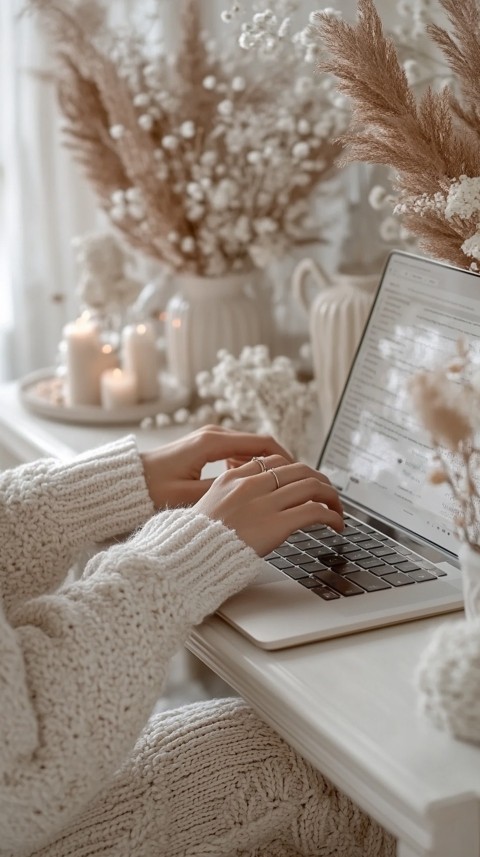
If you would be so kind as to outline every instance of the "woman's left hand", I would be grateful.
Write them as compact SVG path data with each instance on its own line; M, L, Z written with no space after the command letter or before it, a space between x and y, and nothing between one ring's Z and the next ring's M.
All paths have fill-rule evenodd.
M196 503L207 491L214 480L200 478L205 463L226 460L231 467L239 465L255 456L281 455L291 461L291 455L270 436L253 434L231 430L220 426L208 425L197 430L178 440L141 455L147 487L156 509L168 507L187 506Z

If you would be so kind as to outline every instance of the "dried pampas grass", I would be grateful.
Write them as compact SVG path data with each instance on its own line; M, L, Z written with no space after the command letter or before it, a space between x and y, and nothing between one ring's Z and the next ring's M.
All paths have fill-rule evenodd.
M475 0L438 0L451 26L451 33L437 25L428 26L428 34L442 51L455 77L457 93L446 87L437 93L430 88L418 98L409 84L394 43L385 33L373 0L358 0L358 22L353 26L325 12L315 13L310 33L329 53L320 63L321 69L337 76L339 89L351 99L355 119L341 141L346 144L346 159L388 165L396 173L397 209L407 229L418 238L422 249L434 256L460 266L478 270L477 262L480 258L480 236L476 228L480 220L480 200L477 206L472 203L472 194L477 194L477 184L465 184L465 180L480 177L480 110L477 103L480 90L480 7ZM450 205L451 197L461 189L464 199L466 186L470 194L469 206Z

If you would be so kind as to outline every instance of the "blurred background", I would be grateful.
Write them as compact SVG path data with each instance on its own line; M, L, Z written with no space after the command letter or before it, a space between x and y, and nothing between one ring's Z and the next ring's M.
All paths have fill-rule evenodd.
M2 106L2 132L0 136L0 380L14 379L40 367L52 365L63 324L75 314L75 264L71 246L72 237L106 225L95 203L93 193L61 141L61 124L52 72L52 54L33 16L22 12L23 0L2 0L0 7L0 102ZM336 197L327 213L328 246L319 248L323 266L333 268L338 262L338 254L348 230L347 203L358 203L362 192L362 177L356 167L345 172L345 194ZM178 31L180 3L164 0L161 4L161 23L166 41L174 43ZM198 0L206 27L214 34L221 34L221 12L228 4L223 0ZM109 14L114 22L123 25L131 15L139 14L139 3L134 0L109 0ZM367 205L360 221L362 225L361 242L378 240L375 227L370 228L368 218L375 216ZM306 23L309 13L320 5L314 0L303 0L297 16L299 27ZM378 6L385 23L394 18L396 4L388 0L379 0ZM336 5L347 18L354 16L356 4L351 0L337 0ZM284 264L283 276L287 279L295 260L294 256Z

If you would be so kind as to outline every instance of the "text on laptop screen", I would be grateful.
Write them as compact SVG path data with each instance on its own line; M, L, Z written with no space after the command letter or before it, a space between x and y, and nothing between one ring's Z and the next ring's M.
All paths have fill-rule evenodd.
M395 252L389 258L373 310L322 456L320 467L347 499L369 509L380 518L392 522L455 553L459 550L452 526L455 506L447 485L433 485L428 482L428 472L432 466L432 454L429 440L412 410L407 386L409 380L418 369L436 366L455 354L457 340L463 335L475 349L480 341L480 278L471 273L428 260Z

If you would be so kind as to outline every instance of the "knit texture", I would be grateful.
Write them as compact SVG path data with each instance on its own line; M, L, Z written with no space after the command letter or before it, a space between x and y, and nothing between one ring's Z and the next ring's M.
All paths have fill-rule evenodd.
M461 545L460 555L467 619L449 621L436 630L421 656L415 677L420 711L438 727L454 736L471 742L480 743L480 600L478 596L480 573L478 554L466 545Z
M130 538L94 555L80 581L60 585L73 559L84 546L138 527L153 512L133 438L65 464L45 460L4 474L0 481L0 532L2 547L0 584L0 856L40 854L50 857L87 857L99 854L120 857L198 857L202 855L266 857L392 855L393 840L322 779L241 702L209 703L147 720L161 691L170 656L183 644L193 627L258 575L263 562L226 527L188 509L171 510L155 515Z
M395 841L335 789L271 730L240 700L219 700L190 706L152 719L129 760L114 778L108 789L57 839L47 847L35 853L35 857L166 857L382 857L394 857Z
M4 606L7 610L15 602L43 593L60 585L68 569L89 542L99 543L132 530L150 517L154 510L144 479L142 466L134 437L129 437L78 457L67 464L48 458L0 474L0 534L2 574L1 589Z
M432 637L420 660L416 675L420 711L434 722L436 726L459 738L478 743L480 739L480 618L473 621L457 621L441 626Z

